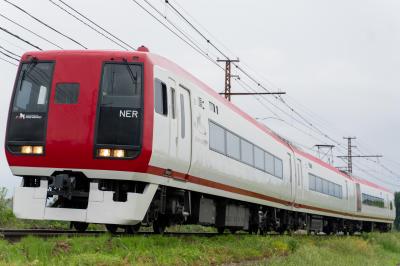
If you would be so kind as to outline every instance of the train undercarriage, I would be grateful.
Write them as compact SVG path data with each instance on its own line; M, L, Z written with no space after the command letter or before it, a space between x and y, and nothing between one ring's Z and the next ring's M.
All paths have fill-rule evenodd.
M135 181L113 180L104 179L90 180L80 172L64 171L55 173L50 177L33 177L27 176L23 178L23 186L17 189L14 204L14 211L20 218L59 220L70 221L72 226L79 231L85 231L90 223L104 223L108 231L115 234L120 228L129 233L136 233L141 226L152 227L154 232L162 234L169 225L196 224L215 227L220 234L227 230L233 233L240 231L246 231L251 234L265 234L271 232L282 234L301 230L305 233L312 234L352 234L356 232L387 231L391 229L392 224L351 220L332 217L309 214L249 203L187 190Z

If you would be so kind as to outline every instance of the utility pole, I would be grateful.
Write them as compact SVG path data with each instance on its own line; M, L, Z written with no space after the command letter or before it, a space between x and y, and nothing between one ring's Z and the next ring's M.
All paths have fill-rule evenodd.
M217 59L217 62L225 62L225 88L224 92L225 98L229 101L231 101L231 76L232 78L231 71L231 63L234 62L239 62L239 59L231 59L227 58L229 59Z
M235 93L231 92L231 78L233 77L239 79L241 78L237 75L232 75L231 72L231 63L234 62L239 62L239 59L231 59L227 58L229 59L217 59L217 62L225 62L225 88L224 92L218 94L223 95L224 95L227 100L231 102L231 96L234 95L238 96L253 95L279 95L286 94L286 92L239 92Z
M352 145L352 140L357 138L355 137L344 137L342 138L347 139L348 143L348 155L346 156L336 156L339 158L347 158L347 172L350 174L352 174L352 158L370 158L372 157L377 158L384 157L381 155L352 155L352 148L357 147Z

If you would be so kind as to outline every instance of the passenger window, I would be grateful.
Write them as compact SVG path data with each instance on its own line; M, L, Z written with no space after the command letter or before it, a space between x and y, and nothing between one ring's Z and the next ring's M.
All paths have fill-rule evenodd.
M184 98L183 94L180 94L181 113L181 137L184 138L185 138L185 113Z
M253 158L253 145L249 142L242 139L241 140L241 161L245 163L250 165L254 165Z
M209 122L209 135L210 142L209 140L210 149L211 149L220 153L225 154L225 130L221 127L211 122Z
M254 149L254 163L255 167L259 169L264 171L264 151L259 148L255 146Z
M167 89L166 84L157 79L156 78L155 85L155 111L160 114L166 116L168 115L168 106L167 93Z
M239 137L232 133L228 131L226 133L226 138L227 148L226 146L227 154L228 156L238 160L240 160L240 141Z
M278 178L283 178L283 163L281 159L274 157L275 171L275 176L280 177Z
M316 177L314 175L310 174L309 175L309 188L310 190L315 191L316 189Z
M79 87L80 87L79 83L59 83L56 85L55 102L55 103L60 104L76 104L78 101L79 91Z
M176 96L175 89L171 87L171 103L172 118L175 119L176 117Z
M274 157L270 154L266 152L265 155L265 168L266 172L267 172L272 175L276 175L275 174L274 168L275 170L274 163Z

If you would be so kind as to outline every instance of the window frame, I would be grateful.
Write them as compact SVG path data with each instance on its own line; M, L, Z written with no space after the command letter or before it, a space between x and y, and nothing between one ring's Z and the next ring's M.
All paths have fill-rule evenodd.
M163 116L168 117L168 88L167 83L162 80L158 78L155 78L154 81L154 109L155 113L156 113ZM162 106L160 107L158 106L158 98L157 100L158 95L159 95L157 90L159 89L158 87L158 83L160 84L161 88L161 98ZM159 110L159 108L163 108L161 109L163 110Z
M80 83L78 82L59 82L55 84L54 102L56 104L70 105L71 104L77 104L79 103L80 87ZM74 85L78 85L78 91L77 95L76 100L77 101L69 103L61 102L57 102L57 89L59 85L65 85L63 84Z

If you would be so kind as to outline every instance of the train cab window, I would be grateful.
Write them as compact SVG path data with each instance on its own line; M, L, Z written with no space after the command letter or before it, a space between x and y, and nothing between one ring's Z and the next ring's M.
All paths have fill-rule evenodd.
M252 166L254 165L253 156L253 144L245 140L241 139L241 161Z
M264 171L264 151L261 149L255 146L254 149L254 166L259 169L263 171Z
M391 200L390 203L390 210L393 210L393 204Z
M234 134L228 131L226 133L226 144L227 156L231 157L237 160L240 160L240 138Z
M56 85L55 102L55 103L60 104L74 104L78 102L79 91L79 87L80 87L79 83L59 83Z
M209 124L209 143L210 149L220 153L225 154L225 129L214 123L210 121Z
M122 64L110 63L104 64L101 91L101 106L106 107L127 107L140 108L142 104L141 97L142 87L141 83L142 83L141 79L142 67L139 65L135 65L126 63Z
M166 84L162 82L158 79L156 79L155 82L155 111L160 114L166 116L168 115L168 107L167 92L167 88Z
M40 62L38 63L34 62L32 63L25 63L22 65L17 86L15 93L13 107L13 112L46 112L47 110L48 93L51 85L51 77L54 65L53 63L48 63Z
M278 178L283 178L283 163L281 159L274 157L275 172L275 176L280 177Z

